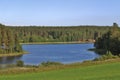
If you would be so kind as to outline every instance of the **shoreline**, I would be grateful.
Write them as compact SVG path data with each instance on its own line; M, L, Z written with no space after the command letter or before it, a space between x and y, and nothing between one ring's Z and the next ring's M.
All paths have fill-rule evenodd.
M28 54L28 52L20 52L18 53L10 53L4 54L0 54L0 58L3 57L11 57L20 56L26 54Z
M39 44L89 44L94 42L83 42L79 41L75 41L73 42L39 42L25 43L19 43L22 45L26 45ZM22 51L24 52L12 53L8 53L4 54L6 53L2 54L1 52L0 57L0 58L3 57L11 57L20 56L26 54L28 54L28 52Z
M6 75L10 74L8 75L15 74L30 73L43 72L52 71L59 70L70 69L75 68L79 68L80 67L81 68L90 66L101 65L107 64L118 63L120 62L120 58L115 58L117 59L111 59L100 61L87 61L80 63L81 62L77 63L74 63L70 64L60 65L46 66L41 66L35 67L37 66L31 66L17 67L2 69L1 68L0 73L1 75L5 75L8 74Z
M89 43L87 44L92 43L94 42L84 42L76 41L74 42L37 42L25 43L20 43L21 45L28 44L86 44Z

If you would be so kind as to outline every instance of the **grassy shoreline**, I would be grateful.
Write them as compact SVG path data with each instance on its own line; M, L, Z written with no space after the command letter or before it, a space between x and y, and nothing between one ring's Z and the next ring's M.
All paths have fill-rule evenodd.
M72 42L37 42L25 43L20 43L21 45L24 44L83 44L90 43L94 43L92 42L83 42L79 41L76 41Z
M120 58L115 58L117 59L109 59L101 61L86 61L81 63L77 63L62 65L43 66L35 67L18 67L3 69L0 70L0 80L22 80L20 79L27 80L75 80L73 79L78 80L119 80L120 76Z
M24 54L28 54L28 52L24 52L26 51L22 52L19 52L13 53L1 54L0 53L0 57L8 57L19 56Z
M25 43L19 43L22 45L26 44L30 45L35 44L81 44L94 43L92 42L83 42L79 41L75 41L73 42L37 42ZM23 55L29 53L27 52L20 52L18 53L12 53L0 54L0 57L5 57L18 56Z
M23 74L37 73L46 72L55 71L69 69L82 68L86 67L95 66L107 64L120 63L120 58L115 58L117 59L110 59L102 61L87 61L80 63L75 63L62 65L58 65L46 66L32 67L15 67L11 68L3 69L0 70L0 75L7 75L5 74L10 75L22 74L25 73Z

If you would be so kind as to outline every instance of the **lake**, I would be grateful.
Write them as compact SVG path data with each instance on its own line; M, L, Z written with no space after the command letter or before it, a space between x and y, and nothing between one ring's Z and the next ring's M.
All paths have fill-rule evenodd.
M36 65L40 64L42 62L51 61L60 62L65 64L77 62L81 62L87 60L92 60L97 57L99 57L99 55L94 52L90 51L88 51L89 48L93 48L93 44L34 44L30 45L26 44L27 45L22 45L23 49L28 52L29 52L29 54L21 55L23 56L11 57L6 57L0 58L0 64L12 64L16 62L17 60L21 60L24 61L25 64L29 64Z

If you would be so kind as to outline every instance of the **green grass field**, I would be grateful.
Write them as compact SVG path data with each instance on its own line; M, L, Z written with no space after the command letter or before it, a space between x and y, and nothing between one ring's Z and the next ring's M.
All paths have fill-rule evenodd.
M39 72L34 73L36 72L29 73L17 74L12 75L14 74L4 75L0 75L0 80L120 80L120 62L116 62L112 63L100 64L95 65L85 66L83 67L69 68L54 70Z

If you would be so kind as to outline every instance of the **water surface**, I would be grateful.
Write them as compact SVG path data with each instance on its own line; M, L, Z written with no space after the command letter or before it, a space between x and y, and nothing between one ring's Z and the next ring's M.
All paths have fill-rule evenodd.
M30 45L26 44L28 45L22 45L23 49L28 52L30 53L28 54L26 54L22 56L14 57L6 57L0 58L0 63L3 64L9 64L7 63L11 64L14 63L18 60L20 60L24 61L25 64L32 64L36 65L42 63L40 62L53 61L64 63L67 64L69 63L80 62L87 60L91 60L99 56L99 55L93 52L87 50L90 48L93 48L93 44L34 44Z

